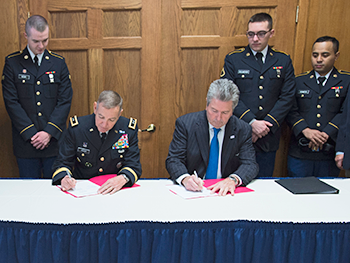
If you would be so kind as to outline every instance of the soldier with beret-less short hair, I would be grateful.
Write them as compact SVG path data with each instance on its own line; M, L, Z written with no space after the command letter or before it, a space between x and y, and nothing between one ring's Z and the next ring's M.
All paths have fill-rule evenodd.
M276 151L278 150L281 133L281 126L292 105L293 99L295 93L294 70L290 56L282 52L268 46L268 41L274 34L271 15L264 13L259 13L252 16L248 23L247 37L249 43L247 47L236 50L228 54L225 59L225 63L221 74L221 78L226 78L231 80L236 83L240 91L240 99L238 104L234 111L234 115L250 124L252 128L252 139L254 147L256 151L256 158L259 165L259 172L258 177L269 177L273 176Z
M350 73L335 68L334 64L339 56L339 41L333 37L324 36L317 39L312 46L311 60L313 69L296 77L296 92L294 105L287 118L288 122L292 128L292 133L288 158L288 174L292 177L301 177L312 176L323 177L330 176L334 177L338 176L340 171L336 166L334 159L336 142L339 128L343 121L342 114L349 90L350 82Z
M48 24L45 18L38 15L30 17L26 22L24 35L28 43L25 49L6 56L3 72L2 81L3 96L6 108L12 123L12 130L13 148L18 164L20 177L25 178L51 178L53 163L58 153L58 148L59 142L66 127L66 122L70 109L73 91L71 85L70 75L64 58L46 49L49 41L49 29Z
M89 179L99 175L114 174L115 176L102 185L98 192L102 194L114 193L125 186L131 186L141 177L141 168L138 141L138 135L137 120L132 118L128 119L121 116L123 101L119 94L113 91L103 91L96 102L94 102L94 113L83 117L74 117L70 119L70 125L65 134L63 143L60 145L59 154L53 166L54 170L51 182L55 185L61 184L63 190L69 190L75 187L76 179Z

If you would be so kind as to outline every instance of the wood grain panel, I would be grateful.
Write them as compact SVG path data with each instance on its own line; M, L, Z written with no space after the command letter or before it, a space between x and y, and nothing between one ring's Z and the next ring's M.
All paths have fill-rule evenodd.
M218 49L211 49L183 49L181 53L181 82L180 89L177 90L175 99L179 108L178 113L179 111L180 116L191 112L200 111L206 108L206 93L211 82L218 78L216 71L218 64L217 62L218 58ZM201 78L196 77L201 75Z
M141 36L141 14L140 10L111 10L107 11L104 11L103 16L103 37L112 37L135 36Z
M0 50L1 68L1 73L5 62L4 58L11 53L20 50L20 37L19 30L23 24L23 15L19 16L16 9L23 10L27 9L23 2L16 3L16 1L11 1L0 8L0 34L3 36L2 41L2 46ZM19 175L16 160L13 154L12 139L12 132L11 121L4 105L3 97L1 95L0 104L0 155L1 177L18 177Z
M219 9L184 9L183 12L183 16L181 26L182 35L219 35L219 21L220 13Z
M141 108L141 57L140 50L105 50L103 53L103 79L104 81L103 90L114 90L120 94L124 101L124 110L123 115L126 117L140 118Z
M54 50L52 51L64 57L68 66L69 72L70 72L73 91L73 96L71 108L69 116L75 116L73 115L81 116L86 115L90 113L90 106L88 98L88 77L90 77L86 74L88 71L88 56L86 51L58 51Z
M347 26L350 22L350 18L348 14L350 6L350 2L343 0L336 1L337 3L321 0L318 1L312 0L309 8L310 12L308 17L307 26L307 31L306 33L308 36L305 43L305 50L303 62L303 68L295 73L300 73L312 69L311 62L311 53L313 42L319 37L326 35L336 37L340 43L340 55L338 60L336 61L335 66L340 69L350 70L350 61L348 58L350 55L350 51L348 47L348 44L350 40L350 28Z
M50 30L50 38L87 38L87 23L86 25L87 17L87 12L83 11L78 11L74 12L50 12L48 18Z
M70 11L71 10L86 10L90 8L95 9L105 10L118 9L137 9L141 8L142 4L142 0L102 0L98 1L94 0L79 0L73 1L69 0L65 0L57 1L51 0L49 1L41 1L47 3L46 9L55 11L60 10L67 10L68 7ZM35 3L39 0L29 0ZM38 8L38 6L35 7Z

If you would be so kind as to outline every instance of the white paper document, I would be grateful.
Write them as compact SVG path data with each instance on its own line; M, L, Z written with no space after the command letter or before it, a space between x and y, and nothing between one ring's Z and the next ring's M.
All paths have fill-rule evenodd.
M100 186L88 180L81 180L77 181L75 188L71 190L70 190L66 192L76 197L81 197L93 195L97 195L98 194L97 192L100 187Z
M190 191L186 190L186 188L182 186L178 185L167 185L166 187L172 192L177 195L185 199L191 199L198 198L209 197L218 196L218 193L213 193L212 195L211 191L204 187L202 191L196 191L198 192Z

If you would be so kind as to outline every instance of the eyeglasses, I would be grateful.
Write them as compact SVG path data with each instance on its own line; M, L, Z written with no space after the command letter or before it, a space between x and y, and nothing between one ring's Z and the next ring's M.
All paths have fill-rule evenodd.
M267 31L260 31L256 33L251 31L248 31L246 34L248 38L254 38L255 35L260 39L265 37L266 34L271 31L271 29Z

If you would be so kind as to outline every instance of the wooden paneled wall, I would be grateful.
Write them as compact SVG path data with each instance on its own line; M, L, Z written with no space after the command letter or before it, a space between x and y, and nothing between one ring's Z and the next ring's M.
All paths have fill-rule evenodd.
M254 0L249 2L240 0L103 0L99 1L85 0L42 1L38 0L8 0L0 11L1 16L0 33L4 36L0 53L1 58L24 47L23 29L28 12L45 16L50 24L50 41L49 48L65 57L71 74L74 93L72 107L70 115L84 115L92 112L92 104L103 89L111 89L119 92L125 101L123 116L137 118L140 128L144 129L151 123L156 124L156 131L152 133L140 133L141 160L143 168L143 177L168 177L164 165L176 118L186 113L204 109L206 92L210 82L218 78L223 64L225 55L236 48L248 45L245 34L248 18L256 12L268 12L273 16L276 33L269 43L277 48L291 54L296 74L311 69L310 60L310 52L312 44L317 37L327 34L339 38L341 55L335 66L341 69L350 70L350 62L347 58L350 51L347 47L349 35L347 10L350 4L344 0L329 1L323 0ZM12 149L10 121L1 98L0 103L0 159L2 170L1 177L18 177L18 171ZM275 176L286 176L286 159L290 132L284 125L281 146L277 156ZM295 22L297 6L299 6L299 20Z

